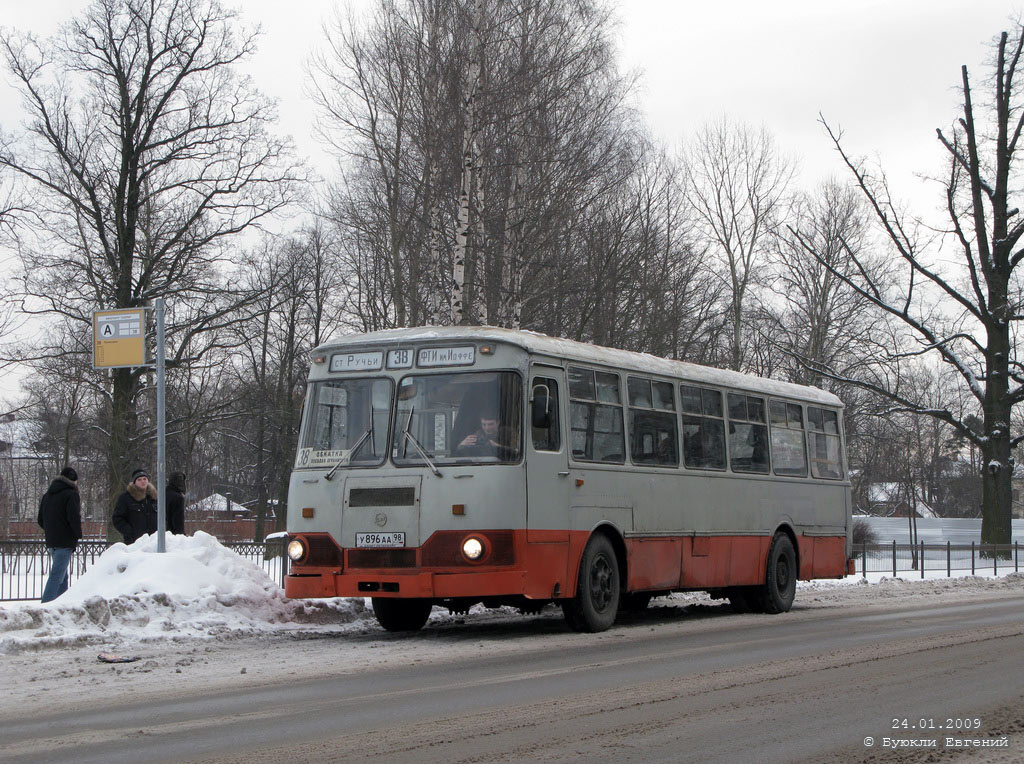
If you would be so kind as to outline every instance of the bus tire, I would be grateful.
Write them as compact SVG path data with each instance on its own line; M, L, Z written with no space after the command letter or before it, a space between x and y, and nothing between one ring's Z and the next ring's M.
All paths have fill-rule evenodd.
M602 534L594 534L584 549L578 575L576 597L563 602L563 610L567 624L575 631L591 633L607 630L615 622L621 595L621 586L618 561L610 540Z
M372 598L372 605L375 617L380 625L386 630L392 632L416 631L422 628L428 619L432 608L431 600L422 599L381 598Z
M769 550L765 580L759 603L764 612L774 614L788 611L791 607L794 599L797 575L796 556L792 541L787 534L779 533L774 536Z

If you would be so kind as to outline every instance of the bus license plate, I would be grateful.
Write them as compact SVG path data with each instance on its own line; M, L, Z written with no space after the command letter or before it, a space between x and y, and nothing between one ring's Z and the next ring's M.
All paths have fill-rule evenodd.
M361 548L388 547L405 547L405 532L368 533L356 533L356 547Z

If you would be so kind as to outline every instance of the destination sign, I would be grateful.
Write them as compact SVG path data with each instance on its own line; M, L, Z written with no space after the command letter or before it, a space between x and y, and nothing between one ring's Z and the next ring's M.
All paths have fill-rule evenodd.
M372 371L379 370L383 367L383 351L352 353L339 353L331 356L329 371L334 372Z
M437 367L471 365L475 362L475 345L445 348L424 348L419 350L416 364L420 367Z
M311 467L329 467L336 464L347 455L348 450L315 450L311 448L303 448L298 450L296 457L296 465L298 468Z

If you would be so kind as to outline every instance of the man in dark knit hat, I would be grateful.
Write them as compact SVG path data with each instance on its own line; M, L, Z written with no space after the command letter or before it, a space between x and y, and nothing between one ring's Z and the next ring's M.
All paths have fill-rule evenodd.
M49 575L40 601L44 603L54 600L67 590L69 581L68 572L71 557L82 536L80 498L77 485L78 474L71 466L63 468L60 474L50 485L40 502L37 521L44 531L46 544L51 560Z
M126 490L118 499L112 517L112 524L122 534L125 544L132 544L143 535L155 533L157 529L157 490L151 483L149 473L141 468L133 472Z

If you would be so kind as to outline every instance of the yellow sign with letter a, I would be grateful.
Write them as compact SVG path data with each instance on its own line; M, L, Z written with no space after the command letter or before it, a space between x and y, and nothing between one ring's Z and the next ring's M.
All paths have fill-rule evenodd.
M141 366L146 364L144 335L145 317L145 307L128 309L107 311L96 311L92 313L94 335L93 368L116 368Z

